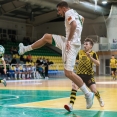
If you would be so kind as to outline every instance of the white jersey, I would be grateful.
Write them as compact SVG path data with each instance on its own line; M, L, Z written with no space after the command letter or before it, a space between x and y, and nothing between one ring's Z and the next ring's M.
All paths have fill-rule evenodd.
M80 42L81 38L82 26L82 16L78 14L75 10L71 9L69 10L65 13L65 20L66 34L66 39L67 41L70 31L70 23L75 20L77 25L75 32L71 41L73 42L71 43L77 43L75 44L79 43L78 44L82 42Z

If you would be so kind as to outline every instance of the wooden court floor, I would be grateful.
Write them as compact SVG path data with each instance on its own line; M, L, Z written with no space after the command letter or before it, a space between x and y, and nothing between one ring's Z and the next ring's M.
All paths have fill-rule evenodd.
M77 98L75 103L73 112L68 112L63 108L65 103L66 105L69 101L69 97L71 88L71 82L69 79L65 78L51 78L48 80L41 79L35 80L21 80L7 81L8 84L7 87L4 87L3 84L0 84L0 117L117 117L117 80L115 81L112 80L111 77L104 76L102 77L96 77L97 85L97 87L100 92L103 99L105 103L105 107L100 107L98 102L96 98L94 99L94 103L91 109L87 109L85 108L86 106L85 99L80 89L77 93Z

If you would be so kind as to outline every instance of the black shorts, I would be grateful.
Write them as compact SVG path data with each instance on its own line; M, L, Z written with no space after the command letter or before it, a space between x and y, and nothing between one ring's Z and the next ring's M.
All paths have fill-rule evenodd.
M80 74L76 74L79 76L80 76L80 77L87 86L88 87L89 87L93 84L96 84L95 80L93 75Z
M110 68L112 69L110 70L115 72L116 70L116 68Z

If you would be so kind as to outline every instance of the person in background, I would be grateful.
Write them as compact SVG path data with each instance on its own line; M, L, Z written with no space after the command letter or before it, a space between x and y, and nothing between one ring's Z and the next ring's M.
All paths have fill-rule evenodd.
M117 62L117 58L116 60L114 55L112 55L110 61L111 74L114 81L115 79L116 81L116 72Z

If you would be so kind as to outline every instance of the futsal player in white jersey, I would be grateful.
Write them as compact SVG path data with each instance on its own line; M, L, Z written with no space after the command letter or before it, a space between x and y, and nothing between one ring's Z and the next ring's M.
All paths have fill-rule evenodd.
M84 94L86 99L87 104L86 107L91 108L92 104L93 106L93 101L94 95L91 91L90 93L80 77L76 75L73 71L77 54L81 47L81 36L83 25L82 27L84 18L78 14L75 10L69 8L68 3L64 1L61 1L61 2L57 4L57 14L63 16L61 17L65 17L65 21L66 37L58 35L52 34L44 34L44 36L40 39L31 45L25 46L21 43L19 45L19 54L21 55L28 51L39 48L43 46L47 43L49 43L57 47L62 50L62 58L64 65L64 72L66 77L67 77L75 83L81 90Z

